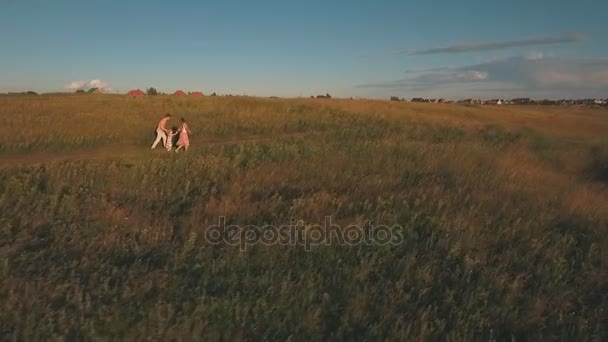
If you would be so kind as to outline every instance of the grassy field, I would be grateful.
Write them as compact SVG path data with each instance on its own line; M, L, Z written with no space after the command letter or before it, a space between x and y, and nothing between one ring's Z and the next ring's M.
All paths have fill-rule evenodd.
M437 105L355 100L155 97L135 98L111 95L0 97L0 295L0 340L190 340L195 336L210 340L510 340L607 340L608 294L608 109L568 107ZM243 249L233 245L210 243L206 234L221 216L232 225L281 226L300 219L306 237L329 216L339 226L371 224L392 226L401 239L390 245L333 242L327 245L252 244ZM156 121L166 112L187 119L193 132L189 153L178 154L149 149Z

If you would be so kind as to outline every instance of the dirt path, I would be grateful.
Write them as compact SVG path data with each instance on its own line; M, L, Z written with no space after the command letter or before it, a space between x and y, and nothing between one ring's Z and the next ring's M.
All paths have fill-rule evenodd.
M39 151L28 153L5 155L0 155L0 168L20 167L47 163L56 161L77 160L88 160L114 158L135 158L145 156L151 152L148 145L125 145L109 144L93 148L81 148L55 152L43 151ZM308 136L319 133L317 132L307 132L305 133L295 133L270 136L248 136L220 139L209 139L196 142L198 146L193 146L192 148L199 146L208 146L246 144L268 142L289 138L294 138ZM163 148L159 146L155 150L160 150Z

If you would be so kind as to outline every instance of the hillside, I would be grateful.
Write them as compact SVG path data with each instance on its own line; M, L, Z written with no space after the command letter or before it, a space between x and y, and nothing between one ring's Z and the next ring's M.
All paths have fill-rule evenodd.
M71 96L0 97L0 211L0 340L97 339L188 339L195 336L210 340L405 340L409 339L496 340L527 339L604 340L607 336L605 324L608 288L606 273L608 206L608 110L602 108L452 105L329 99L263 99L240 97L132 97L113 95ZM173 113L172 123L184 116L193 130L191 151L176 154L150 148L156 123L165 112ZM265 230L302 223L301 238L263 238ZM223 219L226 225L240 226L241 234L215 244L210 231ZM391 241L374 234L372 244L360 235L382 226ZM336 239L319 241L329 216Z

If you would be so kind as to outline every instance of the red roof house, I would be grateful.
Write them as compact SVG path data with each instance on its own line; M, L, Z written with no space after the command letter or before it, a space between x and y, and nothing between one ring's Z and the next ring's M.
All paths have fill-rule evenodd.
M193 96L200 97L205 95L201 92L192 92L191 91L190 96Z
M142 96L146 94L142 91L138 89L136 90L132 90L128 92L128 95L135 96Z
M185 92L181 90L178 90L174 92L173 95L186 95L186 93Z

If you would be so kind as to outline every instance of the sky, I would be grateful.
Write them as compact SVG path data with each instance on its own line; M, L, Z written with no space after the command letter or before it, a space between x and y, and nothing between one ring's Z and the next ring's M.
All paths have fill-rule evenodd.
M608 97L608 1L598 0L500 0L420 0L343 0L308 1L282 0L234 1L230 0L144 1L0 0L0 92L33 90L39 92L72 91L93 86L120 93L152 87L168 94L178 89L208 93L261 96L301 97L329 93L335 97L385 98L389 97L498 98L528 97L541 98L567 98Z

